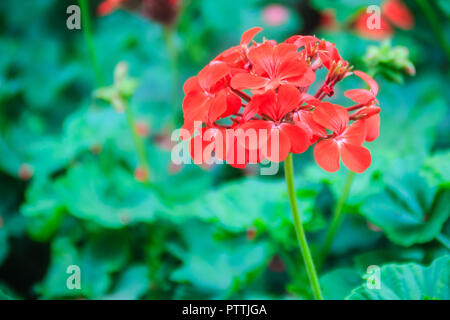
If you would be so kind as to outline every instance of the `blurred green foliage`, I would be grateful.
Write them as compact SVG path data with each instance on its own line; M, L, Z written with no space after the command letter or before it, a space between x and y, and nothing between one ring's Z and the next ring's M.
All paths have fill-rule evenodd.
M329 31L320 27L317 17L320 10L335 8L338 21L349 21L365 5L358 1L284 1L290 17L281 26L271 26L263 19L266 0L243 0L185 1L173 35L179 62L174 73L161 26L129 12L117 11L107 17L93 17L96 56L107 85L113 83L113 71L118 62L126 61L138 85L130 103L137 119L148 124L151 134L145 138L145 147L153 175L150 186L138 182L133 175L138 159L126 118L110 105L94 97L95 79L82 31L66 29L66 8L75 1L40 0L20 2L9 0L0 3L0 299L40 298L137 299L233 298L240 299L306 299L312 297L298 251L282 174L266 177L255 176L256 167L240 171L227 166L216 166L206 169L191 165L176 167L170 161L170 134L182 92L174 83L184 81L220 52L238 42L242 32L252 26L264 26L263 36L281 41L291 35L308 31L335 43L344 58L365 72L371 65L363 59L369 44L377 53L377 73L402 71L387 59L405 58L404 51L395 53L377 42L360 38L348 27ZM347 214L321 274L321 282L326 299L448 299L450 185L449 62L413 1L410 5L417 21L413 31L396 31L391 45L407 47L417 72L415 78L405 77L402 86L379 76L382 131L378 140L370 144L373 162L368 171L356 177L344 209ZM313 252L321 245L331 212L343 188L347 172L344 168L334 174L325 173L313 162L311 151L295 157L297 198ZM364 276L369 265L381 266L382 291L367 290ZM81 289L67 290L68 265L78 265L81 269ZM349 105L342 92L361 83L353 76L336 87L341 104ZM439 1L443 31L450 35L446 1ZM93 14L99 1L90 1ZM305 12L314 12L316 18L312 20Z

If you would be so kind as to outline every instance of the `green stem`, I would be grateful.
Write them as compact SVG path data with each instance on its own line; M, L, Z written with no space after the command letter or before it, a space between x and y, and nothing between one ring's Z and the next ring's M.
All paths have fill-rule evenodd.
M81 9L81 19L83 32L88 50L90 58L95 75L97 86L101 86L103 83L103 77L96 59L92 28L91 23L91 19L89 9L88 0L79 0L79 4Z
M441 27L442 25L439 18L435 13L433 9L428 0L415 0L421 8L431 27L436 36L436 37L442 48L443 48L448 59L450 62L450 45L446 42L445 35Z
M318 263L318 270L321 270L324 262L329 251L335 236L343 220L344 215L343 208L349 193L355 174L354 172L350 171L347 177L343 192L340 197L335 208L332 218L331 223L326 236L325 241L319 256Z
M176 128L179 124L179 117L180 115L179 110L181 110L180 106L179 97L180 79L178 68L178 51L175 44L174 39L174 30L172 26L164 27L163 36L167 51L169 59L171 71L173 92L172 95L173 100L172 103L172 108L174 125Z
M306 269L307 273L310 283L311 288L313 292L315 299L320 300L324 300L322 295L318 278L310 251L308 245L304 230L298 210L295 190L293 178L293 165L292 154L290 153L284 162L285 166L285 176L289 199L293 217L295 229L297 237Z
M446 236L442 234L438 234L436 237L436 241L437 240L448 250L450 250L450 241Z
M145 149L144 142L142 138L138 133L136 126L136 124L133 113L129 105L126 101L122 101L126 116L128 125L129 125L133 138L137 152L138 156L139 163L141 167L146 173L146 181L144 182L149 182L150 178L149 163Z

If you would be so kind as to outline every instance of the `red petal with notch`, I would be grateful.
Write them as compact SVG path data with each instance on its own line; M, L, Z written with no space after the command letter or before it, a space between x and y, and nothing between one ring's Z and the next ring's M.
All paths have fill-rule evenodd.
M310 143L313 143L313 141L316 141L318 137L326 137L327 135L325 128L320 125L313 120L312 111L300 110L299 111L294 113L293 118L294 121L296 125L301 126L307 130L308 134L309 135L311 140Z
M276 71L274 67L274 60L273 56L274 52L274 46L268 42L266 42L261 45L257 47L254 47L249 50L248 57L250 61L253 65L254 70L257 74L261 75L265 73L269 76L273 76Z
M277 118L272 120L280 120L288 113L300 106L301 102L302 95L297 88L291 85L283 85L279 87L277 98L277 111L276 109Z
M327 102L321 102L319 106L313 111L313 120L322 126L336 133L341 134L346 128L348 124L349 120L349 116L348 111L344 107L334 104Z
M342 143L339 147L339 151L343 162L347 168L356 173L361 173L365 171L369 167L371 163L371 155L368 149L362 146L345 143Z
M320 141L315 145L314 152L314 157L317 164L323 169L328 172L334 172L338 171L340 167L339 160L339 151L337 143L333 138L328 140L324 140Z
M278 120L278 110L279 106L277 102L277 96L274 90L270 90L266 92L266 93L253 96L252 100L254 100L254 104L257 109L259 114L261 115L265 115L269 117L273 120Z

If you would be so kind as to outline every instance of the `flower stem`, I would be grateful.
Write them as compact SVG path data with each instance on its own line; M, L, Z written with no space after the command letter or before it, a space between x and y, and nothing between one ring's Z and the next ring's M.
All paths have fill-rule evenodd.
M335 236L343 220L344 215L343 208L349 193L355 174L354 172L350 171L347 177L345 185L342 193L339 199L335 208L331 222L330 228L329 228L326 236L325 241L319 256L318 263L318 270L321 270L324 262L329 251Z
M306 269L307 273L310 283L311 288L313 292L315 299L320 300L324 300L322 295L318 278L310 251L308 245L304 230L298 210L293 177L293 165L292 154L290 153L284 162L285 166L285 176L289 199L293 217L295 229L297 237Z
M145 149L144 142L142 138L138 133L133 113L127 101L123 101L123 108L124 106L127 122L132 134L136 149L140 166L146 173L146 177L144 182L148 183L150 179L149 163Z
M90 14L89 9L88 0L79 0L79 3L81 11L81 19L83 32L85 40L88 50L90 58L95 75L97 86L101 86L103 83L103 77L96 59L94 42L93 37L91 22Z

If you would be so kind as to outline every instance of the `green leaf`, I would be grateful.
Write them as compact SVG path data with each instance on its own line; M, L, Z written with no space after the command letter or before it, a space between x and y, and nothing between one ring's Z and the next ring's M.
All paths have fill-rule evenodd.
M172 274L171 279L177 282L190 284L197 290L202 293L202 297L219 298L225 298L246 287L251 280L266 267L266 264L271 255L271 251L265 242L250 243L242 237L225 241L218 241L213 238L213 227L193 221L188 224L189 228L182 228L182 232L183 239L186 245L186 250L172 245L171 250L182 262L182 266L176 269Z
M247 179L225 184L217 189L199 197L190 203L181 205L175 205L171 211L172 219L181 220L191 217L196 217L208 222L219 222L222 227L232 232L243 232L252 226L264 230L268 230L272 236L280 241L295 244L296 239L293 230L293 226L288 198L284 181L256 179ZM297 183L298 187L297 192L300 213L306 228L310 227L310 223L314 223L313 228L317 227L317 220L313 221L313 217L318 214L314 207L314 202L318 193L318 185L306 184L301 185Z
M334 255L339 256L349 252L349 251L361 249L366 249L376 244L382 236L381 232L376 232L370 229L365 219L360 216L351 214L346 216L341 227L338 231L331 247L330 252Z
M341 300L348 296L352 290L362 282L361 275L357 270L349 268L338 268L327 273L320 277L320 282L323 295L325 299L337 300Z
M414 263L404 264L400 265L396 264L389 264L381 267L380 272L381 289L369 289L366 284L354 289L347 299L354 300L427 300L434 299L447 300L450 298L449 281L450 275L449 271L450 263L450 255L445 255L433 261L431 265L427 267Z
M394 246L390 247L371 251L358 255L354 258L356 267L362 271L365 271L369 266L374 265L381 265L389 263L398 263L415 262L419 263L423 261L425 257L425 250L420 248L403 248Z
M3 261L6 257L9 251L8 238L5 228L2 226L1 225L3 222L0 215L0 267L1 266Z
M22 214L26 219L26 227L32 238L41 241L47 240L57 231L61 224L65 215L65 206L61 199L57 197L56 190L56 185L47 179L35 179L27 190L26 192L25 201L20 210Z
M383 229L389 239L395 243L404 246L408 246L418 243L425 243L434 239L441 231L443 224L449 218L450 212L450 208L448 204L450 200L450 189L438 189L435 187L430 187L425 179L416 174L405 173L401 178L397 179L392 177L386 181L386 187L384 191L377 195L370 197L362 207L363 214L375 225Z
M84 297L94 299L99 299L105 294L111 285L111 274L120 270L126 262L129 254L127 236L122 233L110 233L94 236L85 246L79 249L69 239L64 237L58 238L52 242L51 253L51 261L45 277L43 281L35 290L44 298L69 298ZM80 269L80 289L69 289L67 286L67 280L71 274L67 272L67 268L72 265L77 265Z
M17 298L7 289L9 288L4 288L4 286L0 285L0 300L17 300Z
M129 224L134 224L140 222L150 222L154 220L156 212L163 210L163 206L154 192L135 180L132 175L121 168L117 167L112 171L107 167L112 164L107 164L102 169L92 161L86 161L86 163L71 168L65 177L58 182L58 194L63 201L69 213L81 219L89 220L107 228L122 228Z
M435 185L446 186L450 186L450 150L444 150L446 151L441 151L434 154L426 159L424 165L423 172L425 176L431 184Z
M148 269L143 265L133 265L122 272L113 291L104 297L102 299L111 300L135 300L140 298L145 292L149 290L150 283L148 275Z

